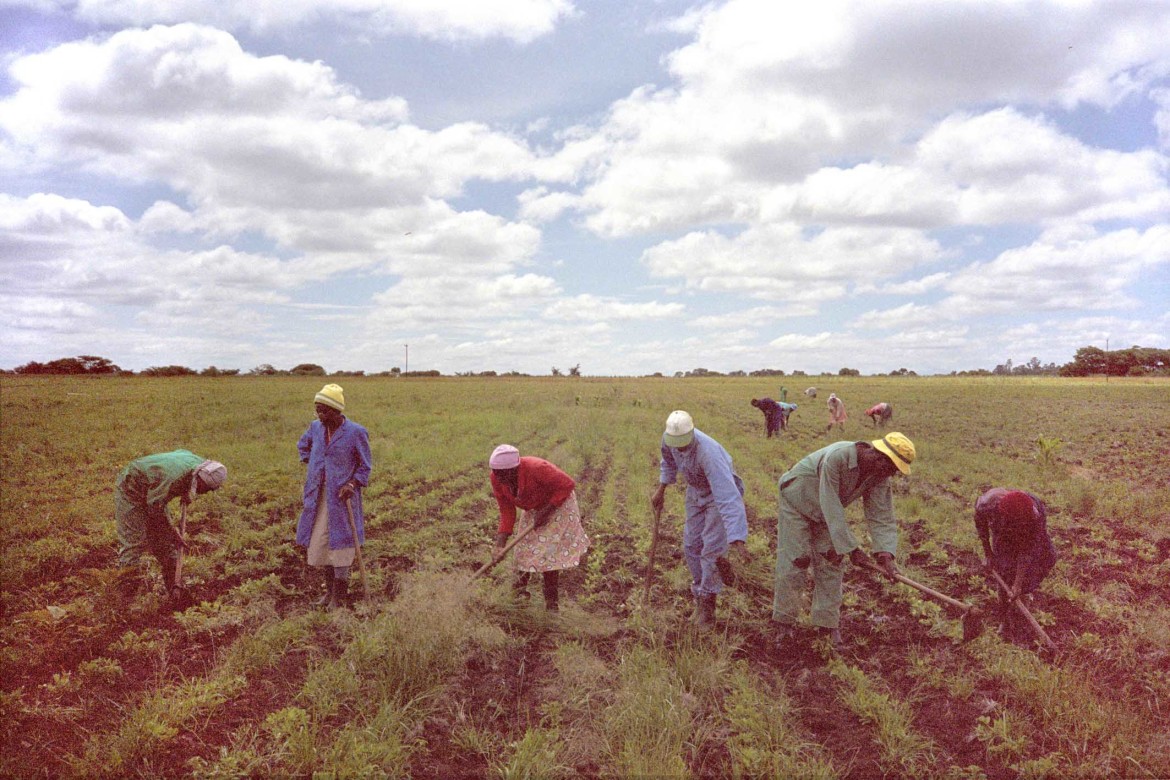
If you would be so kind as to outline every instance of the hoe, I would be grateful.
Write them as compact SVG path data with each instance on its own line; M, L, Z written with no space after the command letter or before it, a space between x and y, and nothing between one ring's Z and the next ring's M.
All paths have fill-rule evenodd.
M982 615L977 607L956 599L915 581L900 573L894 573L894 579L919 591L933 600L956 608L962 611L963 642L970 641L978 637L982 632L983 628ZM866 560L865 567L886 577L885 572L873 562Z
M469 584L488 572L501 562L513 548L517 544L531 532L535 529L535 524L516 535L503 549L500 554L496 556L477 570L468 581Z
M187 504L182 502L181 507L178 534L178 555L175 562L174 575L174 583L168 595L173 605L182 605L186 603L186 592L183 587L182 578L183 561L186 548L186 530Z
M1049 650L1056 650L1057 646L1023 603L1018 596L1012 596L1011 602L1024 618L1035 637ZM1013 594L1011 590L998 571L991 567L990 573L1005 595Z
M644 587L643 600L644 605L649 605L651 587L654 570L656 553L658 544L659 534L659 527L662 511L660 508L655 508L654 513L651 544L649 548L647 570L646 570Z
M368 581L360 544L358 544L356 525L351 502L347 497L345 502L348 522L354 543L357 563L362 584L364 598L368 603L369 597Z

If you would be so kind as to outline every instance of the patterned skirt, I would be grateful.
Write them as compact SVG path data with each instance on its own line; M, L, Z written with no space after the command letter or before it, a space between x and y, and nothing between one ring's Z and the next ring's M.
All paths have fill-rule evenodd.
M559 507L545 526L535 530L517 544L514 549L514 567L516 571L540 572L567 569L577 566L582 556L588 548L589 540L582 526L575 490L564 503ZM520 517L516 533L522 533L532 526L534 513L526 510Z

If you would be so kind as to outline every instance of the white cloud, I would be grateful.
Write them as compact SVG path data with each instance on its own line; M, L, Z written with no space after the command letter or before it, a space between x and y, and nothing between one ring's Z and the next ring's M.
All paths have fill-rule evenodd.
M1128 153L1093 148L1061 133L1043 119L1024 117L1014 109L1004 108L973 117L955 115L936 126L918 146L916 163L937 179L935 189L952 188L945 196L953 200L958 210L954 221L973 225L1073 218L1092 220L1161 216L1170 212L1170 188L1165 177L1167 159L1150 150Z
M922 278L903 282L893 282L882 285L875 290L881 294L898 295L920 295L939 288L950 278L950 272L941 272L928 275Z
M1170 225L1160 225L1141 231L1131 228L1099 235L1083 228L1071 235L1056 229L1028 246L1007 250L988 263L977 263L955 273L945 286L952 294L938 305L940 315L951 318L1000 312L1051 310L1100 310L1129 307L1134 302L1127 290L1144 270L1170 263Z
M852 326L890 329L921 326L928 323L1006 314L1031 314L1041 311L1074 311L1124 309L1135 305L1129 291L1142 274L1170 264L1170 225L1159 225L1146 230L1126 229L1100 234L1083 226L1063 225L1046 232L1030 245L1006 250L991 261L971 264L950 274L942 285L949 294L936 304L909 303L886 310L870 310L854 319Z
M284 0L280 2L199 0L7 0L7 4L28 6L43 11L59 8L71 13L80 20L96 24L144 26L192 21L232 30L246 30L259 33L330 23L351 27L357 33L384 35L409 35L445 41L478 41L498 37L526 43L551 32L558 22L573 15L575 7L567 0Z
M6 261L0 265L0 286L12 300L3 317L13 327L26 327L47 300L56 300L63 323L72 323L75 328L94 327L106 321L106 307L119 306L136 308L147 323L159 317L182 318L199 328L248 318L247 307L284 302L287 290L301 280L277 259L222 246L205 250L183 251L157 248L147 241L134 223L118 210L54 195L35 195L22 199L0 194L0 244Z
M690 324L695 327L716 330L740 329L752 332L767 325L793 317L808 316L816 313L816 307L806 303L799 303L782 307L772 306L762 306L723 314L702 316L693 319Z
M1000 348L1003 356L1000 360L1011 358L1017 365L1037 356L1043 363L1054 362L1063 363L1072 359L1075 348L1090 345L1113 349L1125 348L1133 345L1146 346L1158 346L1170 343L1170 323L1164 315L1160 320L1128 319L1116 316L1091 316L1066 319L1051 318L1003 329Z
M641 320L658 320L678 317L685 311L682 303L661 303L654 301L631 303L589 294L582 294L555 302L544 310L543 315L553 320L569 320L601 322Z
M1151 91L1150 96L1157 107L1155 115L1155 122L1161 147L1165 151L1170 151L1170 88L1165 89L1158 89Z
M1170 72L1170 16L1155 5L913 1L876 3L845 0L800 7L768 0L734 0L687 15L686 29L697 29L696 41L674 52L668 61L678 85L640 88L614 104L605 122L588 141L593 154L577 157L578 170L590 178L580 203L590 229L607 237L716 224L794 218L816 221L922 226L1070 216L1101 219L1157 214L1167 207L1165 160L1150 153L1121 153L1093 149L1015 111L989 111L973 119L964 112L1012 101L1060 111L1084 103L1109 108L1132 94L1145 94ZM913 161L915 139L924 137L920 161ZM604 165L595 165L598 144L607 148ZM863 160L843 167L840 160Z
M499 319L527 318L540 307L546 305L560 291L557 283L551 278L534 274L518 276L509 274L492 278L478 278L466 276L438 276L423 278L407 278L371 298L376 308L369 316L371 330L408 327L433 328L441 324L460 331L481 329L484 323Z
M938 315L933 307L912 303L908 303L897 307L883 311L871 310L859 316L852 321L851 326L860 329L890 329L918 327L937 321Z
M487 273L504 271L529 259L539 242L539 231L479 210L458 212L442 199L460 194L469 179L503 180L524 176L533 158L522 142L476 123L460 123L433 132L396 122L406 116L403 100L366 101L322 64L246 54L228 34L189 24L119 32L106 40L67 44L14 62L12 72L21 88L0 104L0 128L7 129L31 164L73 163L93 173L143 181L161 181L188 197L194 208L159 201L144 214L143 229L157 233L177 231L225 241L249 232L265 236L277 247L303 256L288 267L296 274L319 277L366 267L402 274L441 274L454 266L477 267Z
M44 297L36 297L0 294L6 327L14 329L8 333L15 335L15 331L58 333L62 332L74 333L83 331L87 324L95 319L96 312L93 307L83 302Z
M553 221L562 215L566 211L574 207L580 200L579 196L565 192L551 192L544 186L523 191L518 197L520 208L519 214L522 219L533 222L541 223Z
M230 35L193 24L118 32L107 40L72 43L14 61L10 71L20 89L0 104L0 124L31 166L71 162L95 173L134 180L163 181L204 208L220 207L269 213L307 209L335 212L352 209L395 208L459 194L469 179L504 180L526 176L533 158L523 142L476 123L462 123L431 132L403 123L407 111L402 99L366 100L350 87L338 83L332 70L319 63L303 63L280 56L257 57L244 52ZM250 229L264 229L263 217L253 216Z
M807 237L796 224L788 223L750 229L733 238L715 232L695 233L656 245L643 253L642 261L654 276L683 278L688 289L734 291L756 298L794 302L821 302L843 297L851 280L877 281L894 276L936 259L941 251L937 243L917 231L895 228L831 228Z
M814 334L784 334L776 337L769 342L769 346L791 352L810 352L832 346L835 340L840 338L827 330Z

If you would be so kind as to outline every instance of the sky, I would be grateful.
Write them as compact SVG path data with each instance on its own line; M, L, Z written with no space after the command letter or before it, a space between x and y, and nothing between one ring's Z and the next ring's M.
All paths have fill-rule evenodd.
M315 363L331 371L566 372L576 365L585 376L752 370L946 373L1029 361L1066 363L1080 347L1170 346L1170 3L1154 0L862 0L686 2L679 0L0 0L0 368L79 355L99 355L131 370L170 365L242 369Z

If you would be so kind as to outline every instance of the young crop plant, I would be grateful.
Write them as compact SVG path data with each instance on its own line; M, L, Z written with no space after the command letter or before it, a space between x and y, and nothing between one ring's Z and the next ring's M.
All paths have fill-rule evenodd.
M687 774L688 746L693 738L698 701L685 691L671 671L668 659L641 647L631 647L619 663L617 685L613 693L613 702L602 714L602 731L607 743L607 758L619 776L683 776Z
M519 741L509 747L510 753L505 760L496 761L492 772L502 780L541 780L545 778L573 777L574 773L570 767L561 762L560 755L562 748L558 732L554 729L529 728Z
M1062 447L1064 443L1060 438L1040 436L1036 441L1042 461L1047 466L1054 465L1056 452Z
M831 658L826 666L828 672L840 682L837 698L864 722L871 724L875 730L874 741L880 751L879 762L885 771L904 776L920 776L934 765L936 749L930 740L915 731L911 711L907 703L898 700L881 690L861 669L847 664L839 658Z
M801 732L796 704L784 691L766 687L740 667L731 675L723 704L730 734L728 744L734 777L796 777L825 780L838 777L838 772L824 753L823 749Z

